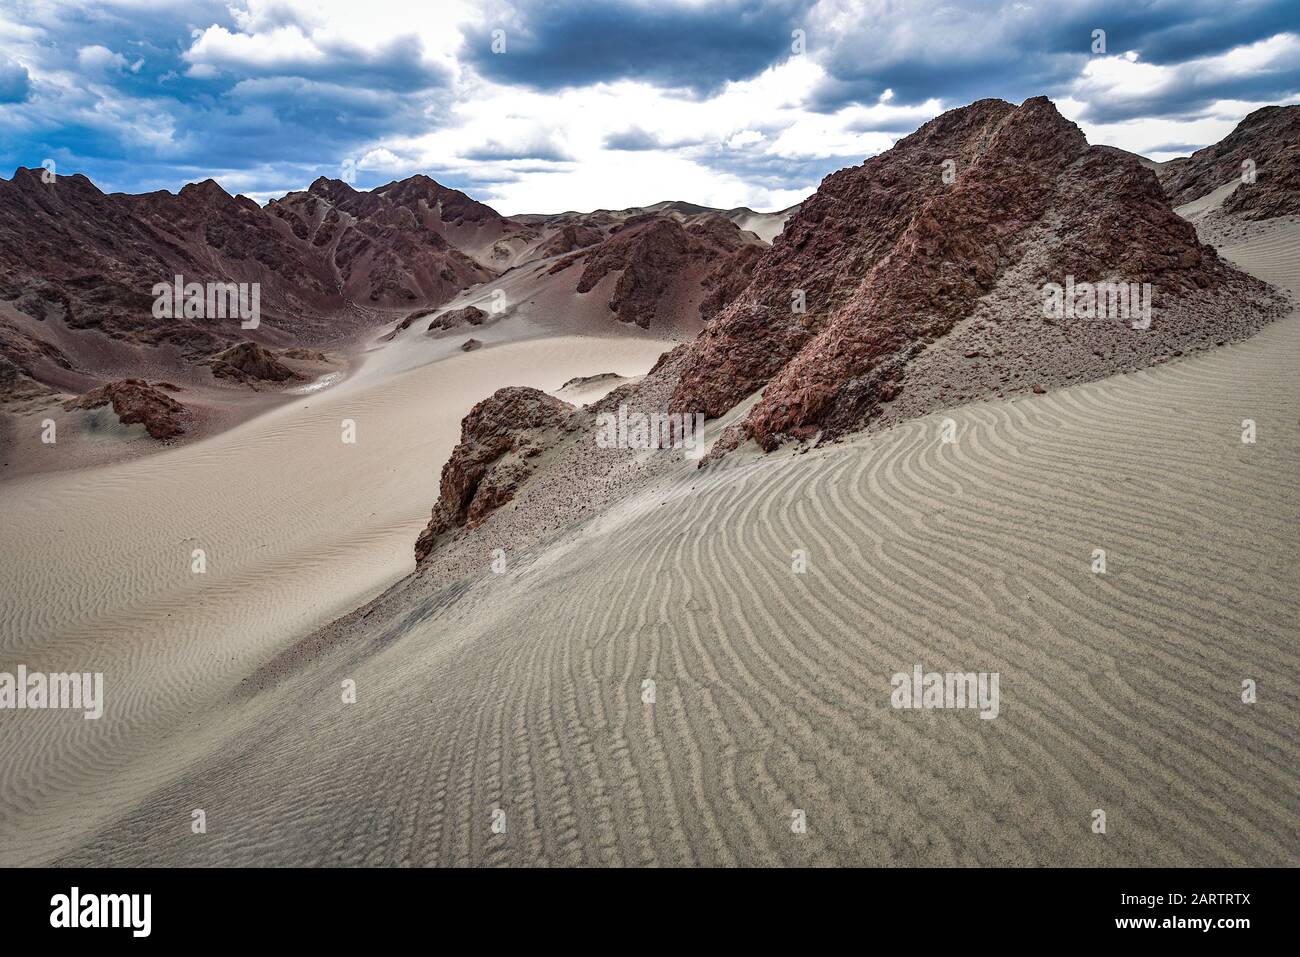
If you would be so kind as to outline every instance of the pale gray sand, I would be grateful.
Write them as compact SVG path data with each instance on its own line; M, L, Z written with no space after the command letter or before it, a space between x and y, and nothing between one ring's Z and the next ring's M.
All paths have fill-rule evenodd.
M553 389L568 378L613 370L629 375L644 373L670 343L650 338L561 336L510 341L500 329L490 348L462 354L455 339L418 338L372 351L357 375L216 436L133 461L0 483L4 512L0 538L0 670L103 672L106 713L97 721L66 711L0 711L0 864L46 861L135 805L210 750L229 748L241 716L227 704L247 675L294 640L360 605L414 568L413 541L428 519L442 464L459 438L460 421L473 404L503 385L526 384ZM356 443L343 443L345 418L354 422ZM193 550L203 550L206 572L194 573Z
M344 641L259 694L219 696L177 730L204 742L190 769L156 773L151 792L112 804L84 838L43 807L24 766L5 772L3 854L8 861L137 864L741 864L1300 864L1300 654L1300 313L1243 342L1178 362L1048 394L965 406L807 455L732 456L710 471L680 470L600 519L563 532L547 547L508 557L506 574L481 573L421 599L395 616L392 606L340 629ZM1000 716L985 722L973 711L898 711L890 708L890 675L919 663L929 669L1000 672ZM1273 282L1300 277L1300 231L1289 228L1225 250L1225 255ZM75 756L112 774L118 742L83 740ZM263 663L253 655L228 667L226 684ZM194 808L207 811L208 834L190 833ZM1240 701L1243 679L1258 682L1257 703ZM1256 421L1258 442L1242 444L1242 419ZM342 681L356 681L357 704L340 702ZM1090 570L1096 548L1107 551L1106 575ZM955 420L956 442L942 443L942 418ZM807 551L807 573L791 570L793 550ZM1091 832L1094 810L1106 811L1107 834ZM806 812L807 833L791 833L793 811ZM656 703L643 704L643 681L655 681ZM494 810L504 810L505 833L493 833Z

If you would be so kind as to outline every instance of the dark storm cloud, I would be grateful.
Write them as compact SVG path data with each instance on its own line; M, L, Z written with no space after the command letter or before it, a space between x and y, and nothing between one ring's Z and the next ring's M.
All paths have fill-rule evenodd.
M129 190L169 187L225 169L270 191L267 171L290 170L293 176L338 175L339 164L387 141L433 132L471 112L480 77L519 89L547 91L631 78L672 91L670 99L702 98L791 58L791 30L806 30L806 54L826 75L802 107L830 114L851 103L875 104L887 89L901 114L880 113L847 125L850 132L908 133L928 116L932 99L947 108L990 96L1018 102L1041 93L1080 101L1080 122L1198 118L1216 101L1278 102L1300 91L1300 62L1274 39L1281 53L1256 68L1212 69L1206 59L1300 30L1295 0L1054 0L819 0L479 0L491 6L462 30L458 80L443 62L428 57L407 23L394 22L388 43L369 48L322 26L329 15L307 3L267 2L250 9L240 0L185 0L148 6L108 0L92 5L44 0L17 14L0 9L0 98L0 164L36 166L47 156L110 187ZM606 150L679 153L713 170L773 190L805 189L831 170L861 161L861 156L790 159L754 149L720 148L697 129L684 139L668 117L628 115L601 133ZM547 120L525 111L513 119L536 134L509 136L510 125L456 154L479 168L451 167L461 183L477 187L506 182L517 170L583 161ZM1105 29L1108 55L1136 51L1139 64L1159 64L1163 79L1147 90L1087 75L1094 29ZM505 29L506 53L491 53L494 29ZM285 32L299 35L301 43L270 42ZM771 144L782 130L763 127Z
M0 55L0 103L20 103L27 99L30 88L30 80L28 72L24 66Z
M1093 30L1104 30L1107 55L1136 51L1142 63L1173 65L1300 29L1295 3L1276 0L1155 2L1142 4L1113 0L1028 4L989 0L952 4L921 0L905 9L886 3L856 3L857 14L819 21L809 33L809 46L829 75L815 95L815 107L829 112L851 102L873 103L885 90L893 90L895 103L918 103L934 96L954 105L986 97L998 97L1017 102L1035 94L1064 95L1092 55ZM1221 98L1270 99L1295 91L1293 77L1270 74L1238 79L1220 86L1189 83L1182 95L1161 93L1146 103L1139 97L1122 104L1089 103L1089 118L1100 120L1159 114L1168 109L1183 115Z
M17 116L21 132L0 145L0 163L32 166L51 156L68 172L81 171L106 187L132 191L166 184L173 189L192 176L203 178L215 170L234 172L289 167L337 175L342 162L385 136L437 127L445 112L450 74L445 66L425 61L418 38L405 33L370 51L345 41L318 46L320 56L245 57L232 37L245 39L226 4L201 3L154 9L147 18L124 8L87 10L83 18L61 16L29 45L26 54L51 75L84 74L71 84L49 81L38 86ZM289 8L270 4L260 12L265 25L298 28L300 22ZM102 45L111 55L82 62L79 50ZM0 105L8 100L5 62L0 52ZM201 34L214 28L218 43L203 43Z
M606 149L629 151L645 151L661 148L660 142L649 133L636 127L606 136L603 144Z
M290 76L362 89L408 93L447 85L451 77L445 66L425 61L421 43L414 35L397 37L372 51L345 42L320 46L320 57L283 58L264 63L245 58L218 43L208 44L202 38L184 58L199 70L210 69L240 77Z
M515 6L510 12L467 29L460 58L494 81L547 90L625 79L642 80L662 87L687 89L700 96L716 90L726 82L751 78L790 54L792 30L800 25L809 0L726 0L694 7L667 2L652 4L598 0L547 0ZM505 30L505 52L493 53L493 30Z

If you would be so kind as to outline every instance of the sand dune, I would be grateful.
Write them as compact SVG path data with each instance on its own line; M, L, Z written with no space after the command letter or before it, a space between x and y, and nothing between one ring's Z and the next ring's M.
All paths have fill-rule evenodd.
M564 337L499 343L471 354L460 353L455 340L375 350L355 377L204 441L121 464L9 481L2 486L6 519L0 531L0 669L103 671L109 700L104 718L86 722L79 713L5 712L0 751L0 863L30 863L46 858L78 834L129 807L212 745L228 743L232 728L221 706L255 665L293 639L357 607L413 568L412 542L427 519L440 468L459 436L459 421L474 403L506 383L554 390L569 377L605 372L642 374L670 344L651 339ZM345 417L356 421L357 443L343 444L341 423ZM207 573L192 572L192 551L206 552Z
M347 388L311 416L237 430L248 458L309 462L286 489L205 487L248 510L242 527L169 528L168 503L136 498L147 464L102 473L58 494L17 489L42 512L10 532L1 554L65 514L66 549L92 548L80 565L104 569L71 597L55 591L73 560L52 543L22 573L32 593L6 597L5 661L101 663L133 694L134 720L51 723L0 741L5 862L161 864L1142 864L1299 864L1300 706L1296 621L1300 619L1300 312L1245 341L1177 362L1039 396L972 404L802 455L733 455L709 470L680 469L604 514L507 563L446 586L416 578L334 629L341 639L260 692L237 691L273 646L366 596L342 569L370 555L370 591L391 580L431 499L372 459L353 468L302 435L335 428ZM138 594L170 561L121 540L91 506L91 484L136 504L134 517L186 549L191 536L270 552L246 563L208 616L194 587ZM1002 714L891 709L889 676L921 662L929 670L999 671ZM1225 249L1224 256L1274 282L1300 277L1300 230L1287 227ZM270 510L330 529L334 555L257 536ZM401 422L419 394L414 373L352 407ZM566 378L559 344L545 361L521 348L514 372L551 390ZM312 477L326 469L352 496L339 514L313 511ZM214 482L201 445L191 448L188 480ZM306 590L320 603L289 621L282 611ZM206 809L208 834L190 833L191 809ZM1240 702L1242 679L1258 681L1258 703ZM1257 422L1258 443L1240 442L1244 418ZM1107 834L1090 832L1094 809L1107 811ZM137 729L131 722L175 727L174 738ZM1089 568L1095 548L1107 550L1107 574ZM806 811L808 833L791 833L792 811ZM340 702L343 680L356 681L357 704ZM622 371L601 356L580 371ZM943 418L955 421L956 442L941 442ZM807 551L807 572L792 571L794 550ZM493 810L505 810L505 833L492 832ZM655 681L656 703L642 703L645 679ZM460 543L470 559L484 539Z

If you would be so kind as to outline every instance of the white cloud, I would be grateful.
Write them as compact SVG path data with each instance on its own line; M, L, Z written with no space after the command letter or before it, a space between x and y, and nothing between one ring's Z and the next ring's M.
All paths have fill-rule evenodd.
M809 54L789 57L745 81L728 83L709 96L627 79L545 91L494 83L459 59L464 32L513 16L506 1L438 0L436 6L400 0L186 0L177 16L178 0L100 0L105 12L73 59L77 33L65 33L81 8L72 0L44 0L18 23L0 10L0 51L29 70L33 94L31 107L4 106L6 132L91 127L165 159L192 147L184 172L213 160L201 132L215 126L228 135L257 137L257 163L239 171L239 188L260 198L309 181L320 171L333 176L345 160L354 159L364 182L421 172L447 179L509 212L639 205L667 198L778 209L804 196L831 167L874 155L937 114L964 101L935 98L907 105L888 88L873 102L818 113L813 106L838 101L825 96L833 37L868 37L860 56L896 61L905 68L889 82L903 90L909 65L949 56L964 63L980 45L1023 36L1023 20L1049 15L1002 3L933 18L943 0L925 0L923 11L895 9L890 0L823 0L808 12ZM1180 64L1153 64L1132 50L1071 60L1060 108L1070 118L1086 117L1103 103L1123 117L1129 104L1158 103L1139 120L1082 124L1090 140L1161 157L1178 146L1217 141L1256 104L1222 98L1207 109L1203 92L1223 83L1234 96L1246 96L1243 80L1300 66L1300 36L1286 34ZM146 28L168 17L176 37L164 40ZM147 68L163 75L148 85L131 76ZM631 0L647 17L656 11L650 0ZM605 148L618 133L629 150Z
M1083 103L1151 99L1182 90L1207 87L1278 71L1300 67L1300 37L1295 34L1279 34L1268 39L1234 48L1221 54L1193 59L1176 64L1155 64L1143 62L1139 55L1131 51L1119 56L1096 57L1089 59L1071 89L1070 98Z
M1161 162L1191 153L1190 145L1215 143L1230 133L1244 116L1269 103L1225 100L1214 103L1203 115L1189 119L1180 119L1144 117L1113 123L1080 123L1090 144L1114 146ZM1084 104L1070 100L1063 100L1057 104L1063 115L1072 119L1083 109ZM1300 90L1280 101L1281 106L1300 102Z
M386 148L371 149L357 161L356 165L358 169L394 173L403 172L411 167L410 162L399 157Z
M761 142L766 138L764 134L755 130L743 130L730 137L727 142L727 146L732 149L740 149Z
M85 70L91 72L101 72L114 69L125 69L127 65L127 60L122 54L114 52L102 45L83 46L78 52L78 64Z

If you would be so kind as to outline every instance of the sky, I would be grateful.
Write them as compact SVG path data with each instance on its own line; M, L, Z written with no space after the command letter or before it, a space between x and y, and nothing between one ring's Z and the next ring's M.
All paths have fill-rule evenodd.
M1246 114L1265 104L1300 102L1300 4L1295 0L1058 0L1051 2L892 0L206 0L0 0L0 175L52 161L58 174L83 172L106 191L172 190L208 178L263 203L325 175L366 189L420 172L509 214L626 207L673 199L726 208L782 209L803 199L829 172L860 163L943 111L989 96L1017 102L1044 93L1097 144L1115 145L1162 161L1219 140Z

